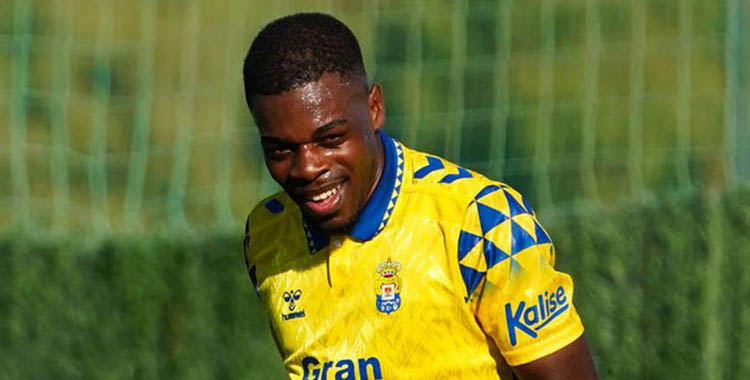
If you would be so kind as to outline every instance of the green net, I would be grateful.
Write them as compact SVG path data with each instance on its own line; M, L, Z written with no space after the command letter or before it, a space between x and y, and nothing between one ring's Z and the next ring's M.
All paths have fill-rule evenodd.
M241 63L250 40L265 22L292 11L326 10L346 21L361 39L370 77L384 85L388 115L386 130L412 147L438 154L516 186L543 212L583 200L604 203L698 189L727 189L750 178L750 154L743 144L749 140L750 40L746 33L750 8L743 0L707 1L401 1L252 2L235 0L217 1L11 0L0 3L0 117L6 121L0 148L0 228L16 225L69 232L84 231L99 234L167 229L237 228L254 201L276 189L264 169L255 131L242 97Z

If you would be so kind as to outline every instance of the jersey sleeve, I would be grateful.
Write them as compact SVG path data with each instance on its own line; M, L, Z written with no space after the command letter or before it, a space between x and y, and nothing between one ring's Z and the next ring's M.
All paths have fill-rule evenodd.
M243 256L246 269L248 273L249 278L254 288L256 295L259 295L258 288L258 283L256 273L256 268L254 264L249 257L250 253L250 216L248 216L245 226L245 233L243 243Z
M555 249L549 236L539 223L532 209L519 193L505 185L489 185L479 192L466 211L459 236L458 247L459 268L467 291L466 301L474 313L481 328L495 343L509 365L515 366L527 363L551 354L571 343L583 333L582 323L573 305L573 284L570 276L554 269Z

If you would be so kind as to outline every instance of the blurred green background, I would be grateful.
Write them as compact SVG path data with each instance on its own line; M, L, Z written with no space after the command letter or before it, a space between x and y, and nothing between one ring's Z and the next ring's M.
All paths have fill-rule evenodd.
M559 267L575 275L577 300L603 378L750 378L750 151L750 4L748 0L378 1L2 0L0 8L0 312L0 378L172 378L283 379L281 363L267 330L267 322L246 277L240 250L244 217L258 199L276 190L263 164L255 130L243 99L240 65L256 31L273 18L297 11L319 10L335 14L352 28L362 44L369 76L384 86L388 118L386 131L411 147L437 154L515 186L531 200L559 248Z

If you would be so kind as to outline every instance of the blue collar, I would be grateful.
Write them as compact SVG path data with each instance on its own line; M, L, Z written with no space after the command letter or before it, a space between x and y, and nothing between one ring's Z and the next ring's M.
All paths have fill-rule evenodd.
M384 150L384 169L373 193L359 214L351 233L353 238L363 241L369 241L385 228L392 214L399 196L403 180L404 166L404 155L403 148L400 143L386 135L381 129L377 132ZM309 224L303 216L303 224L311 255L329 244L329 238Z
M351 236L362 241L369 241L380 232L387 224L392 214L401 189L404 170L404 154L402 145L385 134L382 130L377 130L384 150L384 166L383 171L374 191L367 203L361 211L353 228Z

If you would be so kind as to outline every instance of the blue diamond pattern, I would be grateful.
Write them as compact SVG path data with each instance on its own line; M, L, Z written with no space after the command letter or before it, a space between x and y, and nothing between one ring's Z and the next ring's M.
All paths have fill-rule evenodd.
M467 290L467 299L473 293L480 281L484 273L476 270L472 268L459 264L461 274L462 278Z
M462 230L459 236L458 247L458 259L459 261L463 259L482 239L482 237Z
M536 243L534 239L525 229L515 222L516 221L511 220L511 255L514 255L524 250L525 249L535 245Z
M528 213L509 192L505 191L505 196L507 200L511 217L518 215Z
M506 186L498 185L487 185L474 197L476 205L483 237L462 230L459 236L458 249L459 261L465 258L470 252L481 241L483 245L482 250L486 265L486 271L509 259L509 275L517 275L525 270L515 256L525 250L538 244L552 243L550 238L535 218L534 220L534 232L530 233L515 220L515 216L527 214L533 216L533 210L530 204L524 197L520 202L508 191ZM470 296L481 281L486 272L482 271L460 264L461 274ZM510 223L510 253L501 249L489 238L495 236L491 232L494 228L505 222ZM496 191L502 189L507 201L509 215L490 206L483 204L479 200Z
M475 200L478 200L491 193L496 191L500 189L501 187L497 185L490 185L485 187L475 196Z
M511 275L517 274L523 271L523 269L520 264L515 260L511 260L510 267L510 271Z
M271 199L265 203L265 206L271 213L276 214L284 210L284 205L278 200L275 198L273 198Z
M551 243L551 240L547 234L537 221L535 221L535 230L536 240L537 244L540 244Z
M484 240L484 255L488 270L497 264L512 257L503 251L499 248L493 243L489 240Z
M481 203L477 202L477 207L481 226L483 234L486 235L490 230L504 221L508 219L508 217L499 211L491 207L484 205Z

